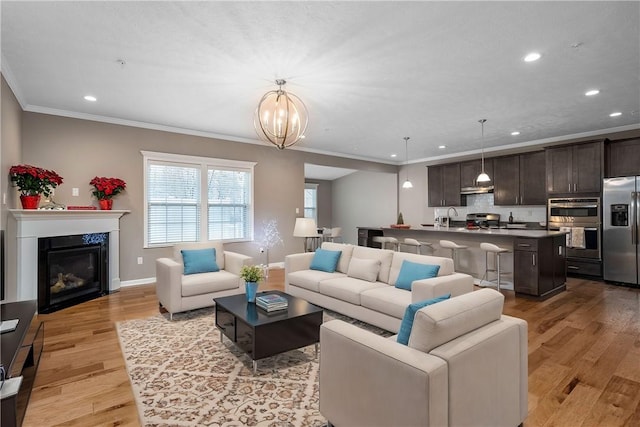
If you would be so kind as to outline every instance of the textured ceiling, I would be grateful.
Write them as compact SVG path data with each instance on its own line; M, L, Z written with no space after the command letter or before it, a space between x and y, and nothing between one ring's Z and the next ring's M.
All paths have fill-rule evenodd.
M307 150L388 162L405 162L404 136L410 136L408 158L414 161L479 151L481 144L479 118L485 118L485 148L492 149L640 128L640 2L78 2L15 2L1 1L2 71L25 110L173 128L245 142L256 142L252 113L263 93L274 88L275 78L287 78L286 89L298 95L307 105L310 117L307 138L297 146ZM539 51L543 58L531 64L521 60L530 51ZM583 95L591 87L602 91L595 98ZM83 100L86 93L99 99L94 104ZM615 110L623 113L617 118L608 117Z

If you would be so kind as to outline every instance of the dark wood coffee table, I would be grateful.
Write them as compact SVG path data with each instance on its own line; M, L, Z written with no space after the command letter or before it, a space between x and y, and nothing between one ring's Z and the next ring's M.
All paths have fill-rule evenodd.
M288 309L268 313L254 304L247 302L245 294L241 294L227 297L214 298L215 306L215 319L217 328L221 331L221 342L225 335L253 359L253 369L255 374L257 367L257 361L277 354L314 344L317 356L320 326L322 323L323 309L302 299L277 291L266 291L257 295L278 294L288 299Z

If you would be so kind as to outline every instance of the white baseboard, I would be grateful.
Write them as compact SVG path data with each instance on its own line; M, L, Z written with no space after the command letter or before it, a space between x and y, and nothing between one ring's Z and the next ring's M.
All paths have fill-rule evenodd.
M145 278L132 280L124 281L121 282L121 287L135 286L140 285L155 283L156 282L156 278L154 277L150 277L152 278Z

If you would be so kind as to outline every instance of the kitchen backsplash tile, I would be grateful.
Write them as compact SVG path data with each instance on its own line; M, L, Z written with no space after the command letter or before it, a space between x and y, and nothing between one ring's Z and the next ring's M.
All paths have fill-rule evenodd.
M453 220L463 221L468 213L475 213L484 212L501 214L501 222L507 222L511 212L515 222L535 222L537 223L546 221L546 206L494 206L494 193L467 195L467 206L457 207L455 208L458 213ZM434 208L434 217L443 216L447 215L447 207Z

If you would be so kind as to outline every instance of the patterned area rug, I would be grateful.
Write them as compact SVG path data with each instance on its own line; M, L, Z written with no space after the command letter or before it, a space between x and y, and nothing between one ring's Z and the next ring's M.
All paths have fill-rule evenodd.
M323 426L327 421L319 414L319 396L318 381L319 359L315 357L314 345L260 360L257 373L253 373L251 359L226 338L220 343L220 332L215 326L213 307L175 315L173 322L159 314L151 318L119 322L117 329L138 409L142 426ZM388 332L332 312L324 312L324 321L339 318L384 336L390 336Z

